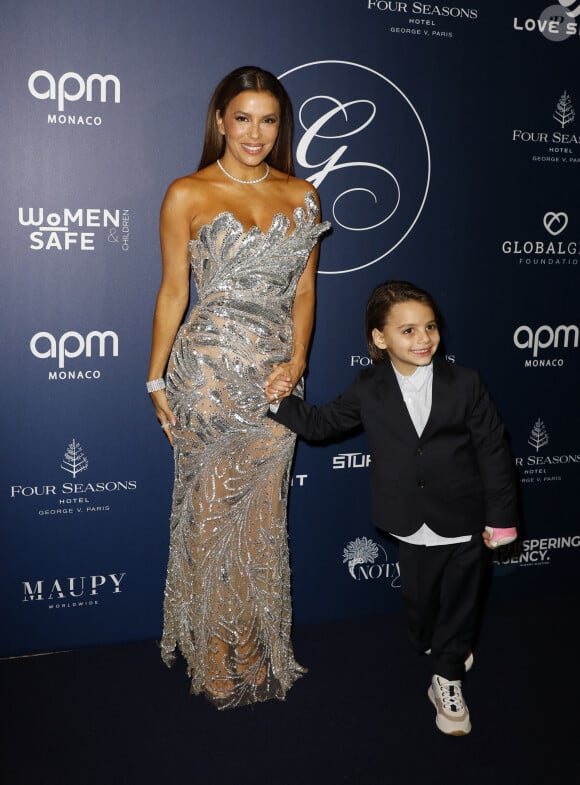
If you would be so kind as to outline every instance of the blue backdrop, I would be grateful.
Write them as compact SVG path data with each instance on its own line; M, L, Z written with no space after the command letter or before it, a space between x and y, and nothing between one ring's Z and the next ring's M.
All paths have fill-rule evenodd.
M160 630L173 460L144 390L153 306L159 280L158 211L167 184L197 166L208 99L220 77L241 64L256 63L279 75L293 98L297 128L295 146L298 174L315 183L334 232L322 241L316 326L307 381L308 398L319 403L339 393L368 361L362 327L364 305L372 287L386 278L408 278L436 294L446 318L445 349L449 361L479 367L506 422L521 482L523 542L502 554L494 568L493 592L500 596L576 588L580 534L573 498L580 471L578 261L579 257L580 87L580 1L512 0L433 3L350 0L327 3L223 0L219 5L185 2L4 0L0 14L1 89L3 94L0 209L2 389L1 548L2 656L159 636ZM329 446L298 446L289 507L295 618L302 623L399 609L397 547L376 533L369 520L367 446L361 435Z

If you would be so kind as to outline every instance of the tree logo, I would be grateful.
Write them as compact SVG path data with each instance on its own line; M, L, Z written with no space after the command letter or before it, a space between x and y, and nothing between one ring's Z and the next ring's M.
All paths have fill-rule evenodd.
M549 436L546 428L542 420L538 418L532 429L527 443L534 448L538 452L541 448L546 446L549 442Z
M65 452L61 465L61 469L71 474L75 478L80 473L88 468L88 461L80 444L73 438L73 440L68 446Z
M553 117L561 126L563 128L575 120L575 112L570 95L569 95L566 90L564 92L558 101Z

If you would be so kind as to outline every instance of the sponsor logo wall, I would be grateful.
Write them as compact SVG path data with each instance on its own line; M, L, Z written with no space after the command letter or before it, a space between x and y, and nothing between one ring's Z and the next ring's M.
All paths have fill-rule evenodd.
M321 244L316 328L307 377L307 397L318 404L337 396L370 361L363 331L364 305L373 286L388 278L409 279L434 292L446 317L445 346L447 361L478 367L506 422L521 490L523 523L521 541L495 556L493 590L501 596L574 587L580 551L573 494L580 464L580 422L576 414L580 358L578 165L580 161L580 0L516 0L430 3L398 0L340 0L331 11L299 0L284 19L267 0L258 0L255 11L273 33L247 51L256 26L229 0L220 9L220 48L215 48L215 8L168 0L161 9L126 0L122 18L139 20L138 34L120 22L118 3L58 0L5 15L0 44L9 65L0 74L7 111L1 116L5 185L0 194L3 283L0 293L4 379L2 425L0 591L3 619L0 656L159 636L171 497L172 455L159 429L144 388L153 306L159 279L158 209L168 183L195 168L200 152L207 103L214 85L231 69L251 59L279 75L294 102L296 173L316 186L333 231ZM398 545L372 528L367 488L372 462L364 434L356 433L327 445L299 443L293 468L289 522L296 622L399 611Z

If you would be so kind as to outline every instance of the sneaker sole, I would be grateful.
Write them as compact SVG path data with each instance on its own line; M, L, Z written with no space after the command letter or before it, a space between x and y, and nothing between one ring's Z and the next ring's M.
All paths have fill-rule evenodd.
M463 727L458 727L456 723L450 720L447 720L445 716L439 712L432 687L431 685L428 690L428 696L436 711L436 724L439 730L446 735L459 736L468 735L472 728L468 713Z

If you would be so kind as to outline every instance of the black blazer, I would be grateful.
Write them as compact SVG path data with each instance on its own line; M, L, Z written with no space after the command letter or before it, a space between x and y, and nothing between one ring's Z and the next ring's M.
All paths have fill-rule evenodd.
M377 528L402 536L411 535L425 522L441 536L453 537L481 532L486 524L503 528L517 526L517 499L514 462L506 441L503 424L477 372L467 368L448 364L442 359L435 356L431 413L422 435L418 436L405 404L390 361L364 369L345 392L329 404L316 407L294 396L283 399L274 418L308 440L322 440L341 435L362 424L367 434L371 457L370 479L373 523Z

